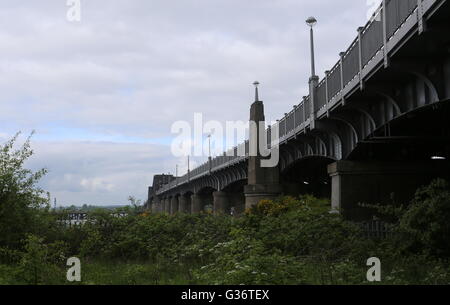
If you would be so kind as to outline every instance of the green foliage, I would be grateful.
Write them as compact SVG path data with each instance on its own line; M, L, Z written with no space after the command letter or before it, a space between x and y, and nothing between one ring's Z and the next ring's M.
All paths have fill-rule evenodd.
M180 214L173 216L144 212L139 201L130 196L132 205L115 211L127 215L121 218L107 209L90 210L86 223L81 226L64 227L56 221L70 211L51 212L48 208L48 200L42 197L43 192L35 185L45 170L36 173L23 169L24 162L32 153L28 140L20 150L12 151L17 136L0 148L0 284L66 284L67 257L76 256L81 259L83 284L334 284L366 284L367 258L376 256L382 260L382 284L450 284L450 271L448 260L450 253L450 190L447 182L438 180L418 191L410 206L373 207L381 218L392 222L396 232L392 237L379 240L369 239L363 235L359 226L329 211L330 202L309 196L294 197L281 197L275 200L265 200L248 210L240 217Z
M227 285L230 284L243 284L247 285L254 284L303 284L301 274L303 264L299 262L293 257L284 255L279 251L273 251L265 248L263 244L259 241L251 238L239 231L232 232L234 238L227 242L219 243L207 251L213 254L214 259L211 263L201 267L196 273L196 277L202 282L209 284Z
M353 248L358 237L359 229L354 225L343 220L341 216L329 212L329 203L309 196L303 196L298 199L290 197L285 197L272 201L262 201L248 212L248 219L252 228L256 222L258 225L253 235L257 238L262 241L267 248L274 248L294 256L317 255L325 256L329 258L335 257L349 252ZM266 215L270 217L261 217L261 215ZM253 220L257 217L258 221Z
M20 247L20 241L25 238L26 234L34 232L39 229L43 221L40 209L48 206L49 199L43 197L44 191L35 185L46 173L45 169L34 172L24 168L24 164L27 159L32 156L33 152L30 146L30 138L28 138L22 146L16 150L14 148L19 135L18 132L11 140L0 146L0 247L9 247L16 248Z
M409 251L420 252L436 256L445 257L450 257L450 188L449 183L441 179L433 181L429 186L422 187L418 190L411 205L401 218L399 229L404 235L405 242L405 246Z
M41 284L54 284L61 281L63 274L61 269L57 264L65 260L65 247L64 243L50 244L45 244L42 238L32 235L28 235L25 241L24 251L21 255L20 261L18 267L15 271L15 276L19 283L23 283L36 285Z

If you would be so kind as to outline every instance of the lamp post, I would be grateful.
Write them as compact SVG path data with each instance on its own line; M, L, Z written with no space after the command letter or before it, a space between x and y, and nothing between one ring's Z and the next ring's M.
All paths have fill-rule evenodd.
M313 17L309 17L306 21L307 24L310 28L310 35L311 57L311 77L309 82L310 92L310 112L309 114L311 119L310 124L310 130L315 129L316 112L315 114L316 106L316 91L318 84L319 79L315 72L315 66L314 43L314 36L313 27L317 24L317 20Z
M190 182L190 157L188 154L187 159L187 168L188 166L187 172L188 178L188 182Z
M211 174L212 165L211 150L211 134L210 134L206 137L208 137L208 143L209 153L208 162L209 174Z
M210 133L207 137L208 139L208 143L209 155L209 159L211 159L211 135Z
M309 17L306 21L307 24L310 28L310 38L311 56L311 75L312 77L316 75L315 72L315 63L314 44L314 34L313 27L317 24L317 20L313 17Z

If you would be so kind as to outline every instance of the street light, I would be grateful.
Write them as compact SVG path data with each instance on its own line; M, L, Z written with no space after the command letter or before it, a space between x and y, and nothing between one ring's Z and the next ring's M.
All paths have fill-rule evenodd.
M312 17L309 17L306 21L307 24L310 28L310 36L311 54L311 71L312 77L316 75L315 72L315 67L314 48L314 37L313 28L317 23L317 22L316 18Z
M210 134L206 137L208 137L208 141L209 155L209 159L211 159L211 134Z
M309 17L306 21L307 24L312 27L315 25L316 25L317 21L315 18L316 17Z

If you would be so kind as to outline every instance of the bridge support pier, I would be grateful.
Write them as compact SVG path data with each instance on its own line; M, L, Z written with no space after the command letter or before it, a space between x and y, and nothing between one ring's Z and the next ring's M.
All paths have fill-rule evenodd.
M158 211L160 203L159 199L156 196L155 198L151 204L151 212L154 214L158 213L160 211Z
M282 191L279 182L279 169L278 164L274 167L262 167L261 164L263 159L268 159L261 156L260 145L260 133L265 132L260 123L265 122L264 109L263 102L258 100L258 92L256 87L255 98L255 102L251 105L250 112L250 121L255 124L256 128L251 128L252 124L250 124L250 131L249 140L250 152L255 155L250 154L248 161L248 185L244 186L245 200L245 209L250 208L264 199L272 199L278 196Z
M179 204L178 211L181 213L188 213L191 211L188 211L188 198L185 196L181 195L179 198Z
M205 199L203 195L198 194L195 194L191 195L191 214L198 214L203 211L203 207L205 204Z
M450 175L450 163L447 161L434 161L418 163L392 162L365 162L339 161L328 165L328 172L331 176L332 184L331 196L332 208L343 213L344 217L354 219L362 219L370 216L367 211L357 205L358 203L377 204L408 204L414 196L416 190L421 186L428 184L435 178L441 177L448 179Z
M280 185L271 184L265 185L259 184L254 185L249 185L245 186L245 209L248 209L257 204L262 200L272 200L276 198L281 194L282 190Z
M160 213L164 213L165 211L165 207L164 202L166 201L162 198L163 199L160 199L159 207L159 211Z
M213 193L213 207L214 215L219 215L228 214L229 204L229 197L227 193L220 191Z
M171 200L170 207L170 215L175 215L178 211L178 207L179 203L178 202L178 198L177 196L173 196Z
M170 198L166 198L164 201L164 211L166 214L170 214Z

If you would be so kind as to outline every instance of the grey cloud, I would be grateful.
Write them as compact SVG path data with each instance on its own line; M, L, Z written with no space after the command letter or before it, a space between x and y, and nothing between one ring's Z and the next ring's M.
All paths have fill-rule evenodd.
M319 0L315 1L295 0L129 0L82 0L82 22L70 24L65 18L67 9L65 0L19 0L0 2L0 102L2 106L0 120L17 129L51 132L51 123L71 128L79 128L98 134L153 139L171 137L170 126L176 120L192 121L194 112L202 112L206 120L246 120L252 97L251 83L257 79L261 84L261 96L265 102L267 118L274 120L290 109L308 92L309 62L308 30L303 20L310 15L315 15L319 21L316 30L317 70L321 75L338 60L338 53L346 48L356 35L356 28L364 23L368 7L363 0ZM152 155L156 161L149 160L145 176L131 160L120 158L127 153L119 146L92 143L84 148L92 152L90 156L76 155L77 147L64 142L51 144L40 142L41 161L52 160L54 182L47 187L63 192L67 186L65 197L80 200L91 195L94 200L112 199L111 194L118 194L123 185L134 184L136 192L145 188L153 174L171 169L176 161L168 152L167 147ZM120 144L135 152L136 164L143 162L131 145ZM92 166L84 168L85 158L98 160ZM84 169L83 173L65 176L74 166L73 171ZM75 151L67 150L61 151L61 147L72 147ZM79 182L82 177L88 177L81 186ZM85 196L78 195L84 188ZM96 157L103 154L105 160Z

